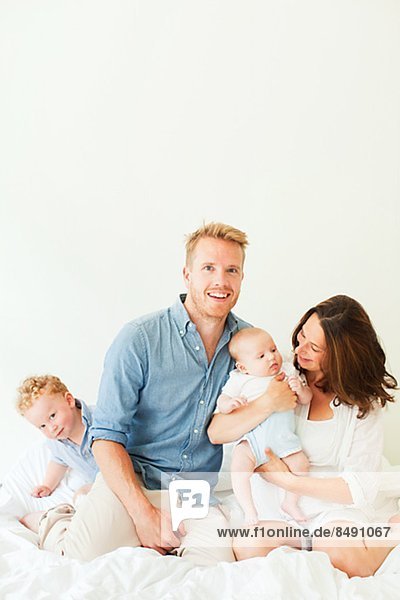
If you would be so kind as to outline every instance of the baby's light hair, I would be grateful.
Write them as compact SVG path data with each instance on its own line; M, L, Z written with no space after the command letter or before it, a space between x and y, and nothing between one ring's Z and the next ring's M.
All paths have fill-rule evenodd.
M186 242L186 265L190 264L195 248L199 240L203 238L211 238L234 242L238 243L241 248L243 255L243 262L245 257L245 250L248 244L248 241L246 233L229 225L218 222L212 222L208 223L205 223L198 229L192 233L185 236Z
M250 327L248 328L244 328L239 331L233 336L228 345L228 349L231 356L235 361L239 361L239 348L240 344L243 340L250 339L257 336L261 333L266 333L263 329L254 327Z
M41 376L33 376L25 379L17 389L18 395L16 405L17 410L22 416L45 391L50 394L65 393L69 391L65 384L57 377L52 375L43 375Z

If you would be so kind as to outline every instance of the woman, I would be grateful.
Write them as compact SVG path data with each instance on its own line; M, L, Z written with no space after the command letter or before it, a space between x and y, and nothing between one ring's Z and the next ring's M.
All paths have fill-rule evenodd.
M342 295L333 297L308 310L295 329L292 340L297 368L304 373L313 393L310 405L297 407L297 432L310 461L312 474L304 477L290 473L285 464L269 451L269 461L262 469L266 471L264 475L274 486L256 477L254 482L253 493L264 531L282 529L282 515L279 510L279 498L275 492L276 486L303 496L303 511L310 518L306 525L312 530L322 526L333 534L327 538L313 538L311 548L326 551L333 565L351 575L372 575L390 551L390 547L376 545L362 536L361 525L378 519L385 520L395 511L392 503L383 513L376 513L373 504L378 491L377 479L372 473L380 470L383 446L383 407L394 398L388 391L397 387L397 380L385 369L385 356L370 320L362 306L351 298ZM245 412L250 407L243 407L228 415L215 415L208 434L215 444L238 438L249 423ZM301 548L299 537L279 537L272 541L253 536L254 546L249 548L247 539L234 541L235 555L240 559L266 555L272 548L283 544ZM359 524L357 539L335 534L341 526L340 532Z

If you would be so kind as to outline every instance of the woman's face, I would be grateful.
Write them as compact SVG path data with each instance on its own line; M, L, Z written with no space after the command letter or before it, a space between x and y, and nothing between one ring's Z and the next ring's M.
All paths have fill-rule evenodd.
M295 350L295 351L299 365L304 369L310 372L322 372L322 365L326 352L326 343L325 336L318 317L316 313L313 313L303 326L297 337L298 345Z

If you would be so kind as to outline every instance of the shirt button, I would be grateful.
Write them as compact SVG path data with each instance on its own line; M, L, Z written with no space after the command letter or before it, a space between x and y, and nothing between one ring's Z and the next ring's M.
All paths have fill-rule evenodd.
M195 428L194 431L195 435L196 434L199 432L197 428Z
M189 324L190 329L193 325L192 323L189 323Z
M196 351L199 351L200 349L199 345L198 347L197 345L195 348Z
M200 400L199 404L202 405L204 405L204 400Z
M187 459L188 458L187 454L183 454L182 457L183 459Z
M182 337L184 335L184 331L182 330L179 331L179 332Z

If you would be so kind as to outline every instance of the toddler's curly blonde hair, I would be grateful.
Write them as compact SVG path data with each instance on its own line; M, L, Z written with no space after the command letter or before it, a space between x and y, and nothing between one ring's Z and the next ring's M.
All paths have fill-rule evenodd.
M18 395L16 405L17 410L22 416L26 412L41 395L45 392L52 394L60 393L65 393L69 391L65 385L58 377L51 375L44 375L40 376L33 376L25 379L17 389Z

